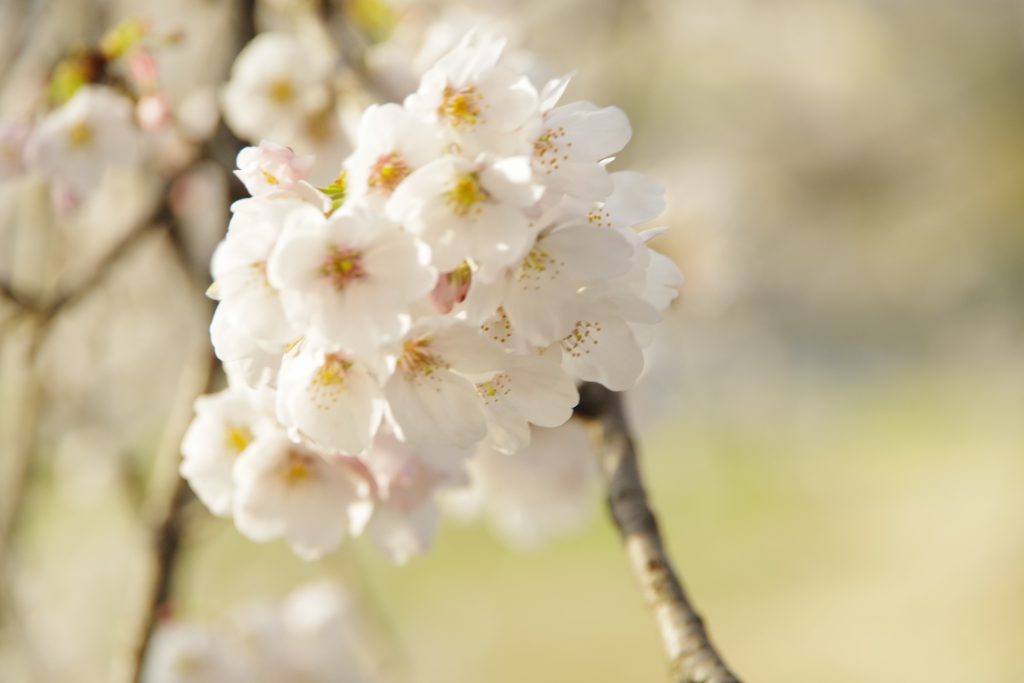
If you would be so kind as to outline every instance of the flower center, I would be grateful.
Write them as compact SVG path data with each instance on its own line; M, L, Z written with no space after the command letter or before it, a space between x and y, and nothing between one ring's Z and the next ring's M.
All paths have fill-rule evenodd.
M72 148L81 148L90 144L94 138L94 134L92 128L86 122L82 121L73 125L68 132L68 137L69 143Z
M417 375L430 376L436 369L445 369L449 366L441 359L429 351L429 337L405 342L402 356L398 359L397 367L407 375Z
M463 217L472 213L477 216L483 208L477 206L489 198L489 194L481 187L475 173L461 175L457 177L446 192L446 202L457 216Z
M549 175L560 169L560 162L569 160L568 151L560 155L559 140L567 134L563 126L556 129L548 129L534 141L534 157L544 171ZM565 147L572 148L572 142L568 142Z
M272 101L278 104L287 104L293 101L296 95L294 87L290 81L286 79L280 79L271 83L269 87L269 96Z
M246 449L253 439L253 435L250 429L244 426L229 425L226 430L225 434L225 438L228 449L237 455Z
M368 180L368 185L381 191L385 194L390 194L411 172L408 166L397 153L389 153L379 157L377 161L372 168Z
M320 274L329 280L336 289L340 291L352 282L362 277L364 273L361 263L361 254L358 250L347 249L331 246L320 270Z
M334 386L343 387L345 383L346 372L353 364L337 354L328 354L325 359L323 364L316 373L312 381L313 385L326 386Z
M462 125L474 126L481 122L483 109L483 97L473 86L457 89L447 85L444 90L442 102L438 109L438 114L440 118L449 120L451 125L457 128Z
M279 472L279 476L287 485L292 486L302 483L312 478L312 457L291 449L288 453L286 462L282 466Z
M602 331L602 326L599 322L577 321L572 332L560 341L560 347L573 358L578 358L591 354L591 347L599 344L598 336Z
M491 405L500 400L502 396L506 396L510 394L511 390L510 385L511 379L508 374L503 372L498 374L490 380L486 382L476 384L476 389L480 398L484 401L485 405Z
M538 282L544 279L556 279L561 271L561 267L564 263L557 260L538 243L530 251L522 260L515 274L516 281L521 283Z
M483 333L494 341L501 344L506 344L511 339L512 333L511 323L503 306L499 306L495 317L481 324L480 328Z

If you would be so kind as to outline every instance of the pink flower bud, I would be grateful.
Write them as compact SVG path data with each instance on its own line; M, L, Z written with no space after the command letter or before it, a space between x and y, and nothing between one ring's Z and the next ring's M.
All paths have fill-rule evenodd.
M440 313L447 314L458 304L464 301L468 293L472 278L469 266L464 263L455 270L441 274L430 296L431 301Z
M298 156L289 148L266 141L261 141L258 147L246 147L238 153L236 175L253 197L264 197L279 193L297 190L297 186L308 177L313 158L312 156Z

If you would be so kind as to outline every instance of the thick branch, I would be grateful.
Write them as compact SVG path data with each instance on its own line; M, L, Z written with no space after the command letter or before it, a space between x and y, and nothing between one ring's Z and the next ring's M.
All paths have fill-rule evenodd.
M581 387L581 401L576 414L590 420L600 431L598 442L600 466L606 484L609 508L624 543L632 569L640 583L645 599L654 613L670 663L671 681L675 683L739 683L739 679L728 668L710 641L702 620L690 603L668 556L654 515L650 508L638 465L636 452L619 393L612 392L597 384L587 383Z

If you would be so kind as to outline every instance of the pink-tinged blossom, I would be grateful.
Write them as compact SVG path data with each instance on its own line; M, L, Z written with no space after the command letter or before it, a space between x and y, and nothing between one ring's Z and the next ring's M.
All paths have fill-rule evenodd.
M382 205L413 172L442 155L445 141L437 126L422 121L396 103L370 106L362 116L355 140L355 148L351 156L346 160L348 201L353 201L365 196Z
M239 153L236 161L238 168L235 173L253 197L269 197L305 191L300 184L307 179L314 160L312 155L299 156L289 148L264 140L257 146L243 148Z
M137 163L141 154L141 140L133 116L133 104L129 99L110 88L102 86L82 86L69 101L46 116L35 128L27 143L25 153L29 165L45 177L60 184L80 200L98 186L108 167L130 167Z
M377 437L367 455L367 462L377 484L374 511L369 523L368 532L379 548L395 562L401 564L429 549L440 525L440 512L435 500L435 493L440 490L469 483L463 468L472 451L440 447L420 447L400 441L388 434L382 434Z

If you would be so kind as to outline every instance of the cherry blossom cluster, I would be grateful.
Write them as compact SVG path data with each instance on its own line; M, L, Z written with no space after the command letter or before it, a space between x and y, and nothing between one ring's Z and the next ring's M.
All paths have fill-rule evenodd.
M361 665L358 654L364 649L359 626L350 597L338 586L331 583L312 583L295 590L282 603L252 602L237 606L221 619L210 624L173 619L160 623L148 652L142 675L143 683L250 683L254 681L302 681L306 683L362 683L372 680Z
M309 174L316 160L267 141L239 153L237 173L252 197L235 202L226 237L213 255L211 296L219 301L211 326L212 342L229 375L228 389L197 401L197 415L183 444L182 473L213 514L232 518L240 531L258 542L282 537L302 557L315 558L335 549L348 536L367 532L398 562L426 549L439 524L435 493L467 484L467 465L478 450L510 458L529 445L534 428L555 428L572 417L579 381L596 381L616 391L630 388L644 368L643 349L681 282L674 264L646 244L659 231L634 229L663 211L663 190L650 178L632 171L611 171L608 165L632 135L623 111L586 102L560 103L570 78L555 79L540 87L502 60L504 39L473 31L428 69L403 104L371 105L361 117L349 157L333 160L340 173L328 186L314 187Z

